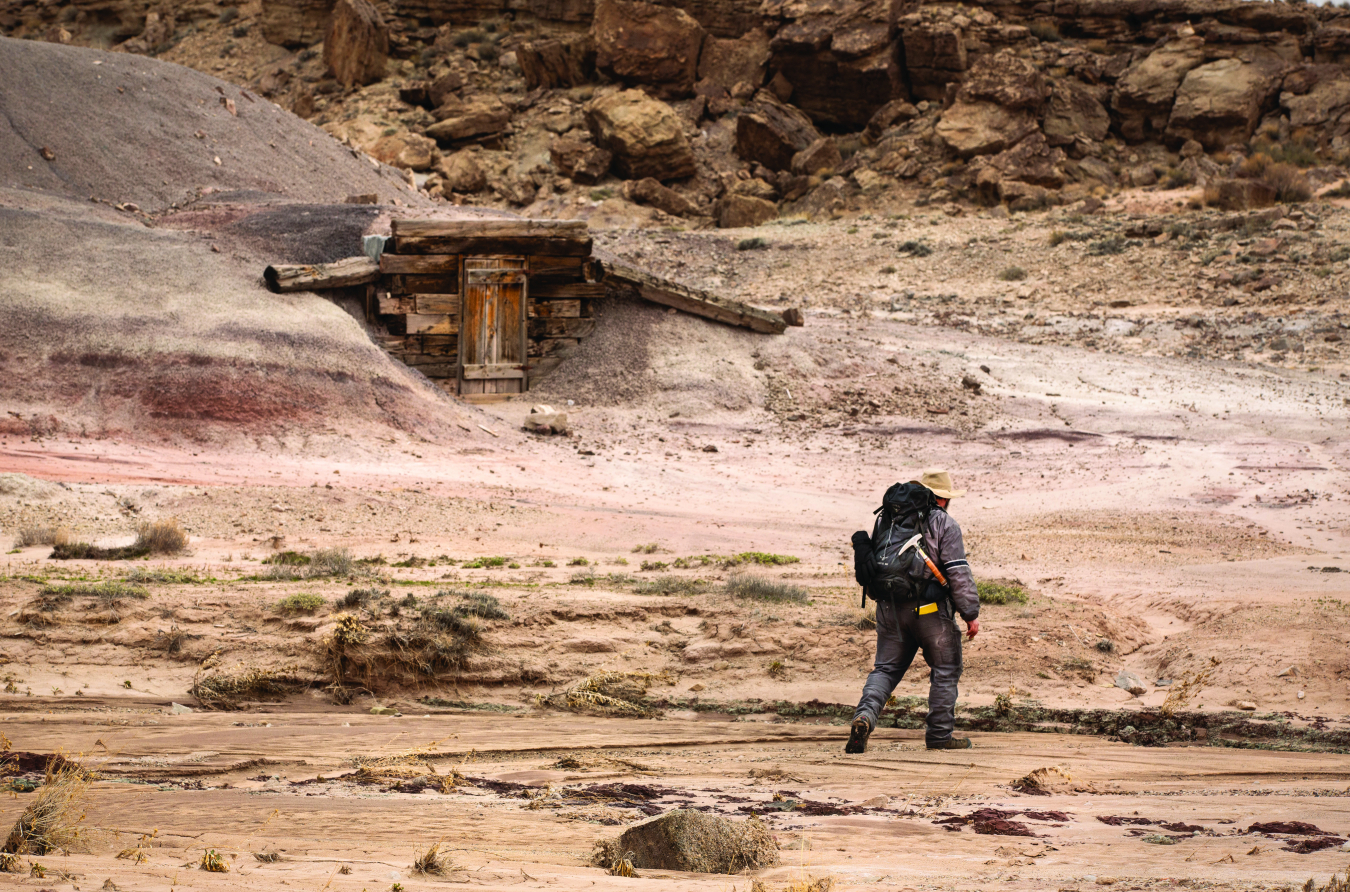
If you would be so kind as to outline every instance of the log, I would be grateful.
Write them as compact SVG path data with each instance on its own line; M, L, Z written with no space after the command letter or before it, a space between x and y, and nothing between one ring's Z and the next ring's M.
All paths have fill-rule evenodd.
M416 237L396 237L395 247L398 254L433 254L574 256L585 257L590 255L593 241L589 238L572 238L557 236L420 236Z
M580 279L583 275L583 265L586 259L579 257L540 257L536 256L527 258L527 263L531 279L542 276L553 276Z
M422 275L435 274L458 276L460 260L460 256L456 254L443 254L439 255L427 254L410 255L383 253L379 262L381 274L418 274Z
M276 293L333 289L376 282L380 274L379 264L365 256L345 258L329 264L295 265L280 264L268 266L264 271L264 280L269 290Z
M533 317L544 318L578 318L582 316L580 300L554 300L550 301L531 302L530 310Z
M460 311L460 299L458 295L442 295L438 294L426 295L419 294L407 298L415 304L415 309L410 311L419 314L448 314L457 315Z
M605 297L605 285L596 283L563 283L552 281L537 282L531 280L530 297L542 300L579 299L597 299Z
M433 275L397 275L391 276L390 286L393 293L400 295L431 294L459 294L459 279L458 270L453 273L439 276Z
M529 319L529 335L532 339L573 338L584 338L593 332L596 324L593 319L581 318L537 318Z
M458 349L458 335L447 335L429 334L421 336L421 352L430 355L450 356L456 354Z
M447 314L424 315L420 314L410 314L405 317L407 334L446 335L458 334L458 318Z
M404 315L416 311L413 299L409 297L398 297L381 293L377 299L377 308L379 313L385 315Z
M393 238L562 238L576 240L589 239L588 227L584 221L572 221L509 219L421 220L392 220Z
M680 284L614 261L606 261L606 280L634 287L643 299L717 321L748 328L756 332L782 334L788 325L780 314L754 307Z

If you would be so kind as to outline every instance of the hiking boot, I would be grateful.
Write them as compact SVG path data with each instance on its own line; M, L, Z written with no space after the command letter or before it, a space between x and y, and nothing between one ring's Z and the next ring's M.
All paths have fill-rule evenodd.
M845 748L845 754L860 754L866 751L868 739L873 729L866 717L858 717L852 722L850 736Z
M972 741L968 738L963 738L953 737L943 741L936 742L930 741L927 744L927 750L945 750L968 749L972 747Z

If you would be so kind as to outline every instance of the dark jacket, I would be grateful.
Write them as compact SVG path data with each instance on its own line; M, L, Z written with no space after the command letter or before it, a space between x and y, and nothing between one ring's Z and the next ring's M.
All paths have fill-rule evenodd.
M941 569L948 581L950 594L957 610L965 621L969 622L978 618L980 608L976 586L966 556L961 529L956 521L943 509L937 508L930 513L924 542L930 557Z

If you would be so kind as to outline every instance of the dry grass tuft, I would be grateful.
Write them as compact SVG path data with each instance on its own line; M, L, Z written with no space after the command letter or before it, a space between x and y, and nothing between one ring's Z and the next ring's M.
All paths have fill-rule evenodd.
M1028 795L1050 795L1054 789L1072 781L1071 775L1059 767L1051 766L1036 769L1010 784L1013 789Z
M1325 886L1318 886L1314 879L1310 877L1302 888L1303 892L1350 892L1350 868L1347 868L1346 875L1342 878L1333 873L1328 882Z
M12 829L0 853L44 855L54 851L70 852L85 849L89 844L89 833L82 825L86 817L84 801L94 776L72 762L53 758L48 764L45 780Z
M1191 697L1200 692L1209 681L1214 671L1221 665L1221 661L1215 657L1210 657L1210 665L1196 674L1187 673L1180 681L1173 684L1164 703L1160 708L1161 713L1165 716L1170 718L1177 712L1185 708Z
M18 855L4 853L0 853L0 872L9 873L20 873L22 869Z
M257 668L245 668L240 663L237 672L231 674L218 671L200 670L195 675L190 692L198 701L202 708L214 710L233 710L241 708L242 701L274 697L284 694L293 688L298 683L290 675L293 667L284 667L278 670L269 670Z
M225 873L229 871L229 865L222 855L214 849L206 849L199 863L199 869L204 871Z
M130 860L137 865L149 859L147 853L151 843L157 836L159 830L155 829L150 834L143 834L135 845L124 849L117 854L116 858L122 860Z
M425 610L411 627L397 625L378 636L351 614L337 614L335 630L324 640L322 658L332 693L339 702L349 702L349 687L374 691L378 682L415 684L458 672L469 655L487 650L480 622L455 610Z
M673 682L673 677L667 672L656 673L604 671L583 679L563 692L543 700L546 704L572 711L606 715L623 715L639 717L655 716L658 712L644 704L647 690L655 682L666 684Z
M444 876L454 870L454 865L449 856L440 852L441 840L430 845L424 850L417 850L412 868L414 874L432 876Z
M729 577L725 585L725 591L735 597L762 601L804 603L809 599L808 589L798 585L778 581L748 573L736 573Z
M873 630L877 627L876 606L875 602L869 602L866 608L858 610L852 623L856 628L863 631Z
M279 852L256 852L252 854L258 862L265 863L275 863L281 860Z
M163 554L167 555L178 554L187 549L188 537L176 518L171 519L142 523L139 528L136 541L132 547L146 554Z
M609 875L630 878L637 878L638 876L632 862L633 856L633 852L627 852L622 856L614 860L610 865L607 871Z
M39 545L52 546L69 543L71 539L70 531L64 527L53 527L45 525L27 525L19 529L13 547L18 548L25 548Z

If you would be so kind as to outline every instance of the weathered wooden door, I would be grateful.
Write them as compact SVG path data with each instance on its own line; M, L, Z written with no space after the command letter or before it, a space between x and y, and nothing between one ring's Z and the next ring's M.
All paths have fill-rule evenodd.
M525 258L517 256L465 257L459 352L461 394L522 393L526 390L527 335L526 312L527 307Z

